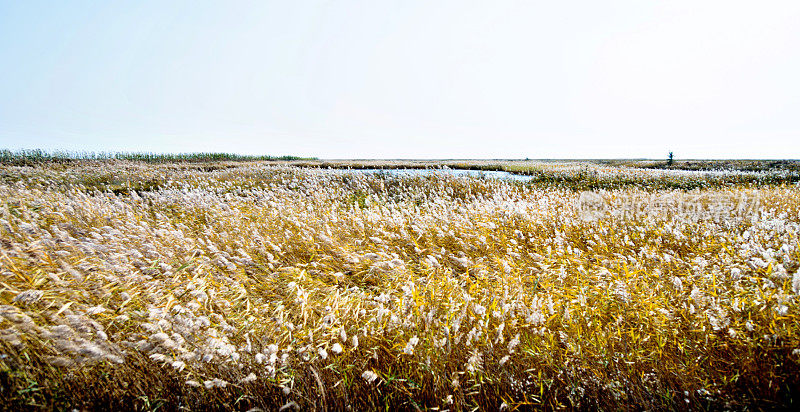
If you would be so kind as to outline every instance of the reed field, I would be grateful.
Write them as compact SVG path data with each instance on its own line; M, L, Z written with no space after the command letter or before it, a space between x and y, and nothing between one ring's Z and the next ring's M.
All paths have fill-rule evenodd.
M169 154L142 152L99 152L87 151L83 152L67 151L46 151L35 149L11 151L6 149L0 151L0 164L15 165L29 165L33 166L45 162L105 161L112 160L124 160L151 163L186 162L208 162L235 161L239 162L248 161L281 161L314 160L314 158L306 158L295 156L267 156L243 155L228 153L183 153Z
M62 162L50 159L8 160L0 163L0 409L175 410L498 410L563 409L635 410L788 408L798 401L800 388L800 188L797 170L667 170L585 162L526 162L503 167L533 178L524 181L453 175L446 170L422 174L369 173L325 168L349 166L318 162L312 169L254 159L158 160L101 157Z

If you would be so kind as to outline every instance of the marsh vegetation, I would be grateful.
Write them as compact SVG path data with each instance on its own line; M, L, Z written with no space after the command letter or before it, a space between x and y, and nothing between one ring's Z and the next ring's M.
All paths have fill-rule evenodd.
M794 172L785 170L696 172L639 169L605 164L526 162L527 181L432 173L428 175L358 173L257 162L193 163L87 160L0 166L0 400L4 408L213 409L285 408L353 410L396 408L454 410L536 408L649 409L779 407L795 403L800 382L800 273L800 192Z

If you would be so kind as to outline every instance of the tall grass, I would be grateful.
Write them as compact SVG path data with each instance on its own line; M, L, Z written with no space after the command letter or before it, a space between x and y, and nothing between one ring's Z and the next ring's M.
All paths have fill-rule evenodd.
M311 160L316 158L292 156L243 155L230 153L162 153L136 152L102 152L80 151L47 151L36 149L11 151L7 150L0 150L0 164L31 164L51 162L65 162L81 160L99 161L114 160L124 160L151 163L190 162L246 161L270 161L281 160L285 161L300 160Z
M718 187L689 191L627 185L588 194L562 186L438 175L396 177L245 163L212 170L123 162L81 162L30 168L0 167L0 408L105 409L237 409L368 410L405 409L494 410L571 408L621 410L788 408L797 401L800 385L800 190L796 184ZM628 180L644 175L618 170Z

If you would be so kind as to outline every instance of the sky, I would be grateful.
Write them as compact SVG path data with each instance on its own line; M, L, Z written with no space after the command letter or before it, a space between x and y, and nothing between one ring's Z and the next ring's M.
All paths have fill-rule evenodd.
M673 150L676 158L800 158L800 3L796 1L643 1L479 1L196 1L0 1L0 148L92 151L203 152L314 156L322 158L665 158Z

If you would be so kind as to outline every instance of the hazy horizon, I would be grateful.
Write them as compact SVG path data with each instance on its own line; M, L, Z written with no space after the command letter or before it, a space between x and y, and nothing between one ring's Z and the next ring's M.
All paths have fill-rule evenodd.
M0 148L87 151L202 152L310 156L328 159L661 159L673 150L677 159L800 159L800 28L800 2L732 2L570 1L554 3L503 1L485 5L463 2L316 2L140 2L90 3L15 2L0 0L0 127Z

